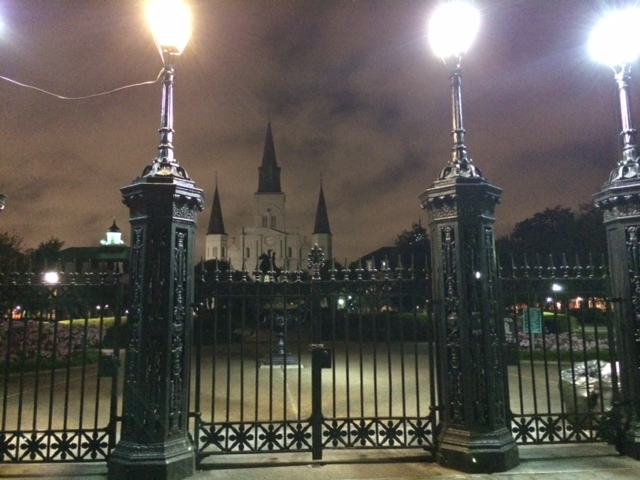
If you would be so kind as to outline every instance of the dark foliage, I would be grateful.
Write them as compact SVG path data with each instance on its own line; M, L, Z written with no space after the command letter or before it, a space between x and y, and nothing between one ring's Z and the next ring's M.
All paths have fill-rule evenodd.
M510 265L513 257L518 264L526 257L533 262L537 256L545 257L552 256L557 260L564 254L578 257L586 261L590 255L598 259L606 253L606 235L602 213L592 205L582 205L576 213L568 208L557 206L553 208L548 208L516 224L511 234L503 236L496 241L496 247L499 260L503 266Z

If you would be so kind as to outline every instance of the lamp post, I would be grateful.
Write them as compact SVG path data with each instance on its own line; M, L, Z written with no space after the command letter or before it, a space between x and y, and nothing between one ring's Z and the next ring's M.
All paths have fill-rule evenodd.
M617 343L617 358L619 362L620 394L617 400L623 409L622 423L619 427L621 434L616 443L620 452L640 460L640 238L640 178L639 155L630 107L630 96L631 66L640 55L640 46L637 40L637 26L640 22L640 7L610 11L593 29L589 42L589 50L594 58L612 68L618 88L621 118L621 156L606 182L594 196L595 205L602 210L606 229L611 290L611 296L614 301L614 321Z
M500 201L501 189L491 184L469 158L465 141L461 97L461 61L478 30L480 18L477 10L466 2L454 1L441 5L429 22L429 39L434 50L451 70L453 140L452 157L435 182L420 197L421 206L429 212L433 279L433 296L438 362L438 388L441 404L437 460L441 465L468 472L479 473L509 470L519 464L518 450L510 431L508 415L509 401L503 345L503 328L497 302L497 274L493 225L495 205Z
M122 188L123 202L130 208L131 239L130 304L128 320L131 336L127 348L124 375L122 428L121 437L109 459L109 478L113 480L150 478L179 480L191 476L195 469L195 454L188 433L188 401L192 326L193 262L197 213L203 209L203 191L198 189L175 158L173 144L173 98L174 64L187 42L191 32L191 19L188 6L181 0L157 0L149 3L147 13L163 62L163 86L160 137L157 156L130 185Z

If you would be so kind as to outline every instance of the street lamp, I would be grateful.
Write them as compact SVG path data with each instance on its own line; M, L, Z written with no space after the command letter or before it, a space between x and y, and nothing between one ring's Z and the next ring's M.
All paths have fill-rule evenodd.
M55 285L59 283L60 282L60 278L58 272L54 271L49 271L44 273L43 278L44 283L50 285Z
M146 478L177 480L191 476L195 469L195 451L188 432L190 367L192 335L194 283L193 279L196 224L197 213L204 208L203 190L198 189L174 157L173 136L173 98L174 66L178 57L185 47L191 33L191 14L184 0L155 0L147 4L146 12L163 62L163 84L160 137L157 156L130 185L122 188L123 202L129 207L131 232L129 297L131 301L128 316L130 332L125 362L122 410L122 425L120 439L109 458L109 480Z
M610 174L608 180L594 196L595 205L602 210L607 237L610 286L610 297L617 300L612 309L616 339L616 357L619 362L620 390L614 404L623 411L610 417L620 419L621 424L615 426L622 434L616 441L617 449L624 454L640 460L640 399L637 394L640 389L640 170L636 133L632 120L629 95L631 75L631 65L640 57L640 46L637 35L637 27L640 23L640 7L635 6L624 9L616 9L604 16L591 33L588 48L594 59L612 68L618 86L621 117L622 156Z
M480 170L472 166L472 160L468 157L467 148L465 144L465 131L463 123L461 96L461 86L462 74L461 65L462 57L470 47L478 32L480 24L480 12L468 2L460 1L453 1L442 5L436 10L429 22L429 42L436 55L442 58L446 65L451 69L453 138L454 142L452 159L440 175L440 179L449 178L457 176L470 177L482 176Z
M192 20L190 8L183 0L150 0L147 5L145 12L148 23L161 56L166 64L171 63L170 57L180 55L186 46L192 34Z
M183 0L151 0L146 7L146 17L163 61L163 90L161 116L160 141L158 148L158 155L151 166L145 168L142 176L167 175L184 178L189 178L185 170L178 163L174 157L173 136L173 88L175 71L174 66L178 56L182 53L192 33L192 20L189 6Z
M469 2L453 1L443 4L435 11L429 23L429 41L435 53L442 58L451 71L453 138L452 156L436 181L420 195L421 206L428 211L431 243L433 302L436 327L436 342L439 398L443 407L439 412L439 427L437 462L444 466L473 473L497 472L511 469L519 464L519 454L511 432L507 412L509 400L503 342L504 326L497 304L497 267L495 254L494 211L502 190L491 184L472 163L466 149L461 100L461 62L477 33L480 25L480 14Z
M640 23L640 7L634 7L623 10L613 10L603 17L593 30L590 37L588 47L591 54L594 59L612 68L614 72L619 91L622 127L621 135L622 141L622 157L618 162L618 167L611 172L610 181L628 178L637 178L640 172L638 157L638 148L636 144L636 131L633 127L629 95L631 75L631 66L640 55L640 45L637 34L637 28Z

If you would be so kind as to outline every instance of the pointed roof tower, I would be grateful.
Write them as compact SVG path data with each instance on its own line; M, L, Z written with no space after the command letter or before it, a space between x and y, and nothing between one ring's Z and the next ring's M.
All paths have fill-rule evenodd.
M323 190L322 183L321 181L320 191L316 214L315 223L313 234L331 234L327 210Z
M280 182L280 167L278 167L276 160L276 156L270 121L269 120L266 134L263 155L262 164L259 168L259 180L258 193L282 193Z
M100 243L102 245L114 246L115 245L122 245L125 243L122 239L122 234L120 229L117 225L115 216L114 216L112 225L107 231L106 235L106 239L101 240Z
M214 194L213 203L208 226L207 235L212 234L226 234L225 232L220 200L218 190L217 181Z
M117 225L115 216L114 216L112 225L108 230L108 232L115 233L121 233L121 231L119 227Z

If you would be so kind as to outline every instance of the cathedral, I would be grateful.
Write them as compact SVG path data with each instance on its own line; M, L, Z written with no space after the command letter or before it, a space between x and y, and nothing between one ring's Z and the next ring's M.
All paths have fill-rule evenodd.
M287 223L285 207L285 195L281 188L280 177L281 168L277 165L275 149L270 121L267 126L262 162L258 170L258 188L254 196L255 213L252 226L244 227L238 235L229 237L225 230L219 193L216 185L206 238L205 260L219 259L229 261L231 269L253 271L261 268L261 263L268 259L270 265L286 271L307 269L307 254L314 245L321 247L327 260L332 258L332 239L322 185L320 187L313 232L310 241Z

